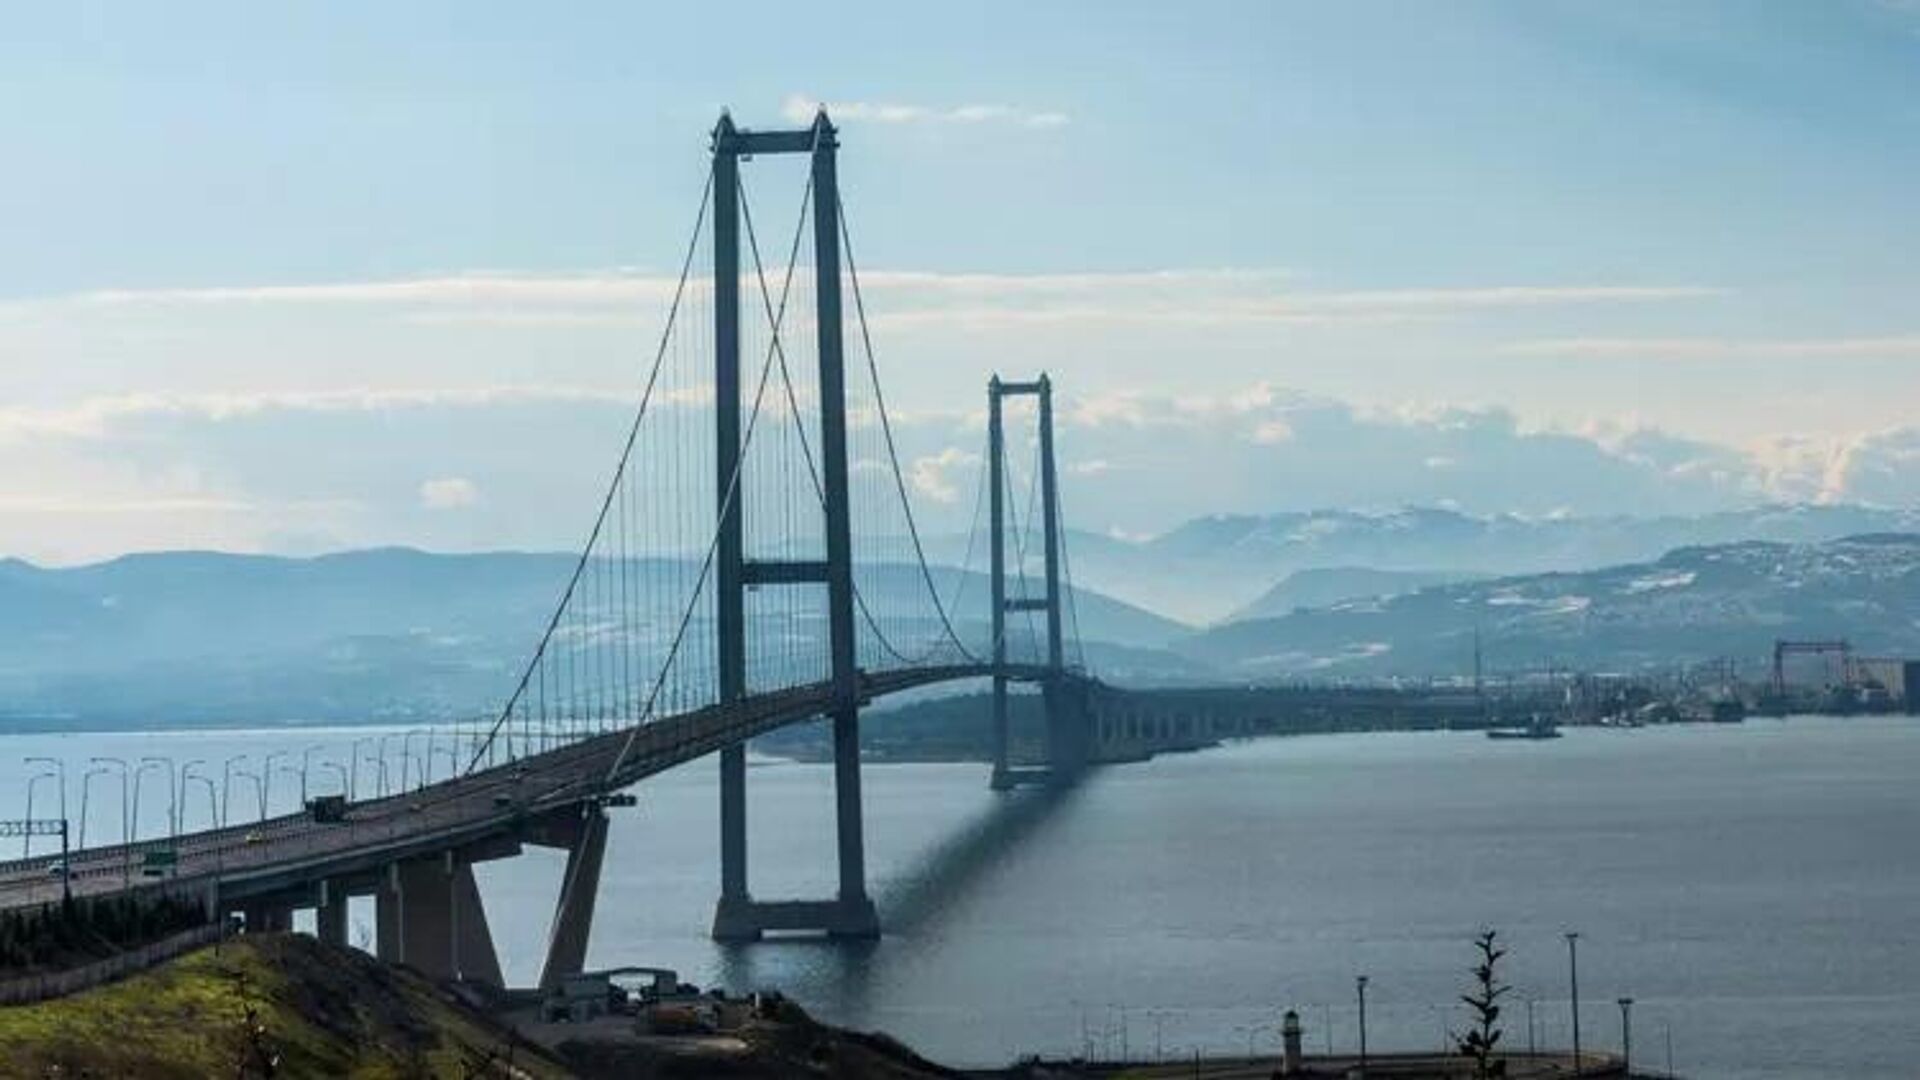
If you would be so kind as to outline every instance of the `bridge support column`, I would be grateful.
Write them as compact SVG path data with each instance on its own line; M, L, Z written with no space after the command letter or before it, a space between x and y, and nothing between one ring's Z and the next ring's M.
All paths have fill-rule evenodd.
M454 973L452 941L453 911L450 865L453 856L449 853L441 857L411 860L397 865L400 939L400 961L435 979L450 979Z
M316 906L316 937L326 944L343 947L347 945L348 897L333 881L324 880L320 883L318 902Z
M398 866L390 864L382 874L375 895L375 955L381 962L397 964L401 962L404 949L403 935L402 906Z
M583 970L605 852L607 822L603 811L593 806L579 819L574 841L571 845L549 946L540 981L541 989L552 989L568 976L578 974Z
M291 907L278 903L255 902L244 905L242 912L248 933L283 932L291 929Z
M465 981L483 983L499 988L506 986L471 864L463 861L455 869L452 907L455 923L453 932L455 977Z

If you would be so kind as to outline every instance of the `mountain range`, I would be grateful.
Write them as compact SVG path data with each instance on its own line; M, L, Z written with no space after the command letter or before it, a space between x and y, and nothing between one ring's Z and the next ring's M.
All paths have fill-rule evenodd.
M1282 614L1260 598L1289 575L1300 571L1345 568L1470 577L1581 570L1651 560L1677 548L1750 541L1805 543L1871 533L1920 531L1920 510L1792 503L1692 516L1523 517L1514 515L1478 516L1438 507L1416 507L1376 513L1344 510L1197 518L1152 539L1126 539L1074 531L1066 544L1076 582L1105 594L1195 625L1221 622L1240 615Z
M1775 638L1848 639L1860 654L1920 657L1920 534L1868 534L1816 543L1745 542L1680 548L1653 560L1584 571L1517 575L1438 586L1225 624L1183 639L1176 650L1236 681L1311 676L1328 678L1461 675L1471 670L1476 635L1489 671L1537 670L1545 664L1591 671L1667 670L1730 656L1753 667L1769 654Z
M494 709L517 678L577 561L574 555L533 553L435 554L396 547L299 558L200 552L143 553L85 566L47 569L16 560L0 560L0 718L43 725L343 721L472 715ZM1143 679L1192 672L1192 663L1164 648L1187 627L1083 588L1071 604L1090 664ZM978 617L957 619L956 631L978 651L988 642L985 575L940 569L933 573L935 587ZM902 610L925 595L917 567L873 566L858 572L863 598L878 611ZM685 600L675 598L649 621L673 625ZM690 565L652 565L656 568L693 580ZM780 619L749 600L750 618ZM1027 630L1018 618L1009 639L1023 644ZM824 620L804 619L798 634L814 633ZM689 636L713 633L709 624L689 627Z

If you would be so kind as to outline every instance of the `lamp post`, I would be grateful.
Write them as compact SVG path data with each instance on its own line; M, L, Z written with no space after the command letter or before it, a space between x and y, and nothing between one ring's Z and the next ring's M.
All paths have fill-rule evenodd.
M1574 1061L1574 1076L1579 1077L1583 1072L1581 1056L1579 998L1577 971L1577 941L1580 935L1575 931L1569 931L1564 934L1568 946L1571 1010L1572 1049Z
M388 740L397 737L393 732L377 737L377 748L381 795L389 795L389 777L387 764L388 754L385 748ZM402 760L403 774L401 778L401 788L404 789L405 781L404 771L405 763L405 735L398 735L402 742Z
M271 782L275 769L274 761L278 758L288 758L290 754L284 751L274 751L267 754L263 761L260 778L263 785L262 800L262 819L266 818L271 790Z
M1359 1051L1359 1072L1363 1078L1367 1069L1368 1059L1366 1019L1366 995L1369 977L1365 975L1358 975L1356 980L1358 1007Z
M260 819L264 822L266 815L266 784L264 776L245 769L237 769L233 771L233 776L241 779L253 781L261 812ZM223 816L225 811L224 801L225 794L223 791Z
M307 801L306 796L308 764L304 756L298 768L291 764L282 764L278 771L294 776L299 782L299 809L304 810Z
M38 764L44 764L53 766L58 779L60 817L65 820L67 816L66 785L66 772L64 760L45 756L31 756L24 759L24 763L29 765Z
M1535 1017L1535 1000L1529 996L1526 1001L1528 1032L1528 1053L1530 1058L1537 1056L1537 1047Z
M56 773L48 771L43 771L36 774L29 779L26 790L26 805L25 818L29 821L33 820L33 808L35 787L39 781L47 779L56 779ZM30 857L31 853L31 841L33 834L31 829L23 830L23 858Z
M131 872L131 850L133 823L133 809L130 800L130 766L125 759L112 756L96 756L89 759L95 763L117 766L121 781L121 802L123 865L123 885L130 884Z
M1616 999L1621 1011L1622 1057L1623 1069L1630 1074L1631 1070L1631 1030L1630 1011L1634 999L1629 996L1623 996Z
M358 767L363 756L360 749L363 744L375 742L373 738L360 738L352 740L350 752L350 777L348 785L348 795L349 801L357 801L357 779Z
M142 757L134 776L132 801L133 805L133 817L136 836L138 832L141 783L145 773L150 769L159 768L165 773L169 786L169 801L167 815L170 830L177 806L177 796L173 763L170 758L150 755Z
M224 828L229 824L230 786L234 762L246 761L248 755L243 753L230 756L224 760L219 803L219 827Z
M80 850L86 848L86 835L91 781L94 776L108 774L112 770L102 767L89 768L82 776L82 793L77 846Z
M301 784L300 790L301 806L305 806L309 798L308 783L308 778L311 765L311 755L317 751L321 751L325 747L315 744L303 748L301 756L300 780ZM345 787L343 782L343 793Z
M180 804L174 825L175 839L184 828L184 821L186 810L188 780L196 778L203 780L208 785L209 807L209 829L218 826L218 820L211 778L193 773L195 768L206 764L205 759L193 759L181 765L179 777Z
M319 763L321 769L332 769L338 774L341 792L344 795L348 794L350 787L350 777L347 768L337 762L329 761L323 761Z

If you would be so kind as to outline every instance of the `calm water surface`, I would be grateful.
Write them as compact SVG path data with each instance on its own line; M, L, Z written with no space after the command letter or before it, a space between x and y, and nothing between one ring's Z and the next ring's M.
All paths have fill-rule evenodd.
M981 766L896 765L867 768L869 874L888 935L867 948L794 940L724 948L705 939L717 884L715 764L705 760L643 784L639 810L617 811L589 962L663 964L702 984L781 988L829 1019L895 1033L931 1056L959 1064L999 1062L1021 1052L1129 1051L1136 1056L1271 1046L1280 1009L1300 1008L1313 1046L1354 1042L1353 976L1369 974L1369 1044L1429 1049L1464 1019L1450 1002L1466 986L1470 934L1493 925L1511 945L1509 1040L1525 1046L1529 998L1542 1045L1569 1042L1565 929L1579 930L1583 1044L1619 1047L1618 996L1633 996L1635 1058L1674 1067L1692 1077L1913 1076L1920 1052L1920 720L1799 718L1731 726L1572 731L1557 743L1498 742L1467 734L1377 734L1265 740L1100 771L1070 793L991 794ZM750 771L752 886L756 897L826 896L834 885L831 779L827 767L766 762ZM355 731L10 736L0 739L0 796L18 813L30 753L67 759L72 815L88 756L159 754L210 759L216 780L225 757L314 745L341 762ZM484 896L510 979L535 978L563 860L532 848L525 858L480 867ZM90 838L118 839L119 779L93 778ZM167 796L156 771L139 797L146 830L160 829ZM294 804L298 780L281 771L270 794L275 807Z

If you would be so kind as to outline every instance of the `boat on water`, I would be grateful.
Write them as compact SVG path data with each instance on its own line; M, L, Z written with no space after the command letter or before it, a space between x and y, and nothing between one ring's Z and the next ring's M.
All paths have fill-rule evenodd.
M1499 727L1491 728L1486 731L1487 737L1493 739L1513 739L1540 740L1561 738L1561 733L1556 724L1550 719L1536 714L1526 724L1515 727Z

